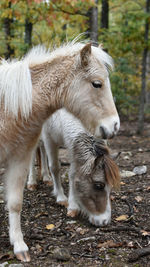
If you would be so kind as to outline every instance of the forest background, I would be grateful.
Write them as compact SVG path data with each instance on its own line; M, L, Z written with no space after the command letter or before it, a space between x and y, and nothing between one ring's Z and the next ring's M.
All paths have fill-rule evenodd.
M144 120L150 120L150 39L149 37L150 33L149 29L150 21L150 0L57 0L4 0L0 0L0 57L9 58L21 58L33 45L43 44L47 47L53 47L58 46L64 42L71 41L81 33L86 33L80 38L90 40L96 45L101 42L105 50L114 58L115 68L110 76L112 89L119 115L127 120L138 120L137 132L142 133L144 126Z

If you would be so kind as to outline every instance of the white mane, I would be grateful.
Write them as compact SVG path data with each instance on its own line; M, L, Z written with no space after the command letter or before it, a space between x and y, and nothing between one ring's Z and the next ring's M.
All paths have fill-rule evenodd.
M27 118L32 110L32 84L30 71L29 66L34 65L41 64L54 59L61 56L68 56L68 55L72 56L82 49L85 44L83 43L73 41L65 45L50 52L51 51L43 46L38 46L34 47L28 52L26 56L19 61L15 60L9 61L2 60L0 67L0 105L4 103L4 108L5 112L12 113L17 118L19 110L21 112L21 116ZM99 47L92 46L92 52L95 57L102 63L110 68L114 67L113 66L112 58Z
M65 56L73 56L85 46L85 43L76 42L76 43L73 41L51 51L44 46L40 45L33 47L27 54L24 59L26 61L27 61L29 65L32 65L41 64L48 61L52 61L54 59L58 57ZM92 46L92 52L95 57L102 63L107 66L111 69L113 68L113 61L111 57L99 46L99 47Z

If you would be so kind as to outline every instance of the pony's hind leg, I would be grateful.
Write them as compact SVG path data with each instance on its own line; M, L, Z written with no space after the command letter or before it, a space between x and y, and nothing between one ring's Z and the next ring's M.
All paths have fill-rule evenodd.
M30 256L28 252L28 248L23 239L23 235L21 230L20 215L22 207L23 195L24 186L26 181L30 160L31 159L28 159L21 162L19 161L12 161L8 168L8 169L6 173L6 191L7 203L9 214L9 224L10 226L9 231L10 241L14 248L14 253L18 259L25 262L29 262L30 260Z
M35 168L35 162L36 152L36 148L34 151L33 149L32 156L30 163L29 172L28 176L27 187L30 191L34 191L37 187L37 180Z

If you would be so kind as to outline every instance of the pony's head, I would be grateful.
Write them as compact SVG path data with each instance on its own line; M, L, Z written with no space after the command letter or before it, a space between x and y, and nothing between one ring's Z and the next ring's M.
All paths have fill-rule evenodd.
M111 157L108 148L102 140L98 140L93 137L86 134L81 134L75 139L73 148L74 168L74 184L73 188L75 197L77 202L80 207L82 213L88 216L90 222L95 225L104 225L109 223L111 219L111 212L110 193L112 187L116 188L119 187L120 181L120 177L119 170L116 164Z
M111 91L109 79L109 73L108 69L112 68L112 60L110 56L99 47L95 47L90 44L76 43L73 42L55 50L50 53L43 48L39 47L34 48L20 61L10 61L12 62L3 61L0 67L0 105L4 111L9 113L17 118L19 113L24 117L28 119L29 115L35 112L35 108L39 117L40 110L43 110L44 117L42 114L43 120L56 110L62 107L65 107L72 113L80 119L88 130L97 136L101 136L103 138L110 138L116 134L119 129L120 125L119 117L114 103Z
M76 53L75 58L76 66L74 78L72 80L66 97L67 101L66 106L70 111L80 118L83 123L88 130L97 136L100 136L105 139L113 137L118 131L120 126L120 122L119 118L114 102L112 95L109 78L109 71L113 66L112 58L105 52L103 51L101 47L95 47L90 44L84 45L82 43L82 48L79 49L78 53Z

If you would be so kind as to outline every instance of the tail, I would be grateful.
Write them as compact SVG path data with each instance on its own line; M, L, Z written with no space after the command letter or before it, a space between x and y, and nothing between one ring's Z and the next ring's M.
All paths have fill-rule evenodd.
M2 60L0 67L0 106L4 107L4 112L14 115L17 119L19 112L21 116L27 118L32 109L32 85L31 76L28 64L27 62L22 60L20 61L13 61L9 62L4 60Z

